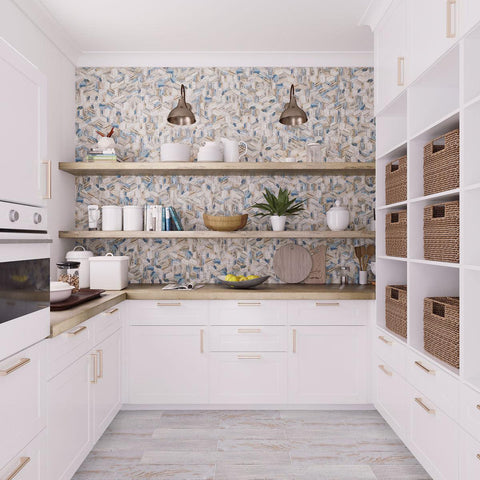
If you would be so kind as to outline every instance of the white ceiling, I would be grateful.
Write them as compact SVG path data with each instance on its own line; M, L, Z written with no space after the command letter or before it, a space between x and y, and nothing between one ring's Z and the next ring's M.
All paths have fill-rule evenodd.
M43 7L80 51L87 52L320 52L364 52L373 50L373 37L369 27L357 25L371 0L161 0L33 0Z

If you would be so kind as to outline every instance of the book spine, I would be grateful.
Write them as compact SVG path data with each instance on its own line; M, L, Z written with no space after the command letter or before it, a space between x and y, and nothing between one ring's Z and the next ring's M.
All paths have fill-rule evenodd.
M170 209L171 216L175 225L176 229L179 231L183 231L183 227L179 216L176 211L174 207L169 207Z
M171 222L170 211L167 207L165 210L166 224L166 231L170 231L172 230L171 226Z
M166 231L166 216L165 207L162 207L161 219L162 223L162 231Z

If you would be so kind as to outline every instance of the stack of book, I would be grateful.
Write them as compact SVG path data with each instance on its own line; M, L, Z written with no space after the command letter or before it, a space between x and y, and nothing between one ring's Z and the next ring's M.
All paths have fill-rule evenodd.
M170 206L150 205L146 205L144 215L144 227L146 231L183 231L183 226L179 216L174 207Z
M90 162L113 162L111 163L117 162L117 156L114 148L104 149L104 150L97 148L91 148L88 153L86 160Z

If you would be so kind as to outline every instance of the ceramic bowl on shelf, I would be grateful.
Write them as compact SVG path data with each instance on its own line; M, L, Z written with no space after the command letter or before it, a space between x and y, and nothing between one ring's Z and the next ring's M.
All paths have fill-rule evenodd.
M255 287L265 282L270 276L265 276L254 279L241 281L233 281L235 282L225 280L225 276L221 277L217 277L217 278L221 284L231 288L238 289L246 289Z
M50 282L50 303L57 303L63 301L67 299L71 296L74 287L64 282Z
M229 216L203 214L203 218L205 226L210 230L219 231L234 231L242 229L246 225L248 218L248 214L233 215Z

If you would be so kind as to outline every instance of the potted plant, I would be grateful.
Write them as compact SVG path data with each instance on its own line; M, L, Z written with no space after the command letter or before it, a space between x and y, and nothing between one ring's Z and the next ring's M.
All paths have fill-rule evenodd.
M280 188L277 197L267 188L263 194L266 203L256 203L250 208L256 208L262 210L254 215L257 216L263 217L270 216L271 223L273 231L283 231L285 227L286 216L293 216L298 214L305 209L304 204L305 200L299 201L295 199L290 199L288 190Z

